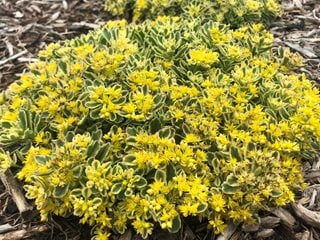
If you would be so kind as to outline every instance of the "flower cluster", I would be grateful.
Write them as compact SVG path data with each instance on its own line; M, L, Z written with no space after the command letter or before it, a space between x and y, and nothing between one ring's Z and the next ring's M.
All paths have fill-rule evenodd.
M134 23L148 19L155 19L159 16L179 16L188 19L195 19L200 17L202 19L208 19L232 25L236 27L249 22L262 22L266 23L280 12L280 7L277 0L248 0L244 1L240 0L163 0L120 0L122 1L105 0L105 9L115 16L127 16L132 13Z
M305 76L292 74L290 69L300 61L289 51L279 50L278 58L271 52L272 36L259 24L233 30L224 25L209 21L204 24L197 20L187 22L178 18L163 17L139 25L127 25L124 21L110 22L105 27L67 42L62 46L58 43L49 45L47 49L39 52L39 61L29 66L29 71L23 74L20 81L13 83L1 96L0 143L4 151L0 152L1 168L8 168L13 157L23 165L17 176L26 182L25 189L29 198L34 199L44 221L48 214L67 215L71 213L79 217L81 222L95 226L95 239L107 239L111 228L123 233L130 223L143 238L152 233L155 224L176 233L180 228L182 217L194 216L208 219L217 234L222 232L227 222L255 222L258 210L274 206L281 206L294 200L294 190L304 185L301 170L301 159L313 156L319 150L320 134L320 93Z

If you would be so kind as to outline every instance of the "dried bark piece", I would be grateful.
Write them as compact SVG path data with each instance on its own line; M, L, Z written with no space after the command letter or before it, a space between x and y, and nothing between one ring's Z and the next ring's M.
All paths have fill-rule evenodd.
M260 226L258 225L260 224L243 224L242 227L242 231L250 233L255 232L257 232L258 231Z
M16 229L16 226L12 226L9 224L3 224L5 225L0 225L0 234L3 233L11 231Z
M296 238L302 240L309 240L313 239L312 237L312 233L309 231L307 230L301 233L297 233L296 235Z
M320 170L318 169L313 169L308 171L307 171L304 176L305 179L310 179L319 178L320 176Z
M268 238L275 234L275 231L272 229L265 229L261 230L260 232L258 232L256 236L258 237L256 238Z
M0 234L0 240L18 240L27 238L40 233L48 230L49 228L44 224L36 226L35 226L29 229L25 229L9 232L4 234Z
M292 49L299 52L300 53L305 56L309 58L317 58L317 54L316 56L314 52L312 49L308 48L304 48L300 46L297 44L290 43L288 42L284 42L285 46L286 45Z
M261 219L261 226L264 228L269 229L270 227L270 229L274 228L278 226L280 222L280 218L276 217L269 216L262 218Z
M309 210L301 205L300 203L296 204L297 203L293 203L292 206L293 209L298 217L299 217L308 224L316 228L320 229L320 213Z
M31 212L33 208L26 200L22 191L21 187L17 182L12 173L9 169L7 171L0 175L1 180L5 186L7 190L11 193L14 203L15 202L20 213L22 218L26 220L27 218L31 216Z
M1 61L0 62L0 66L3 65L8 62L17 58L18 58L23 55L29 52L27 50L23 50L23 51L16 54L12 56L11 56L8 58Z
M232 223L228 224L223 234L219 236L218 236L217 240L227 240L231 239L232 236L235 232L237 228L237 225L236 225Z
M292 228L293 228L293 227L296 223L296 221L294 217L290 214L290 212L283 208L277 208L275 209L274 209L272 213L276 216L279 217L284 224Z

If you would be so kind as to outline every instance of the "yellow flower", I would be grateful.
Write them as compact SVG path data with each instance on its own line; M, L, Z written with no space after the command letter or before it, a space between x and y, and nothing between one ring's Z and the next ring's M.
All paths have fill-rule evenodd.
M38 145L42 143L44 144L48 144L48 140L45 135L45 133L46 132L42 131L40 132L36 135L35 140L36 144Z
M194 49L190 51L190 58L188 61L192 64L196 64L208 66L206 65L212 65L212 64L217 62L219 58L219 54L217 52L213 52L207 49Z
M219 218L221 217L215 217L215 218L209 221L209 223L214 229L215 234L223 233L226 227L226 224Z
M139 219L140 218L138 218L133 221L132 226L135 228L136 232L140 234L145 237L145 236L150 235L152 234L153 226L153 224Z
M178 208L184 217L190 216L194 216L196 215L198 211L199 203L193 203L195 204L188 203L187 204L181 205L178 206Z
M1 120L2 119L3 120L15 122L16 121L18 117L18 113L16 112L14 112L6 111L2 116Z
M246 0L245 3L246 7L251 11L255 11L259 9L261 7L261 3L257 1L253 0Z
M3 153L0 152L0 172L4 172L5 171L9 168L10 168L11 164L11 158L7 155L9 154Z
M213 209L217 212L219 212L223 211L223 210L225 206L226 202L223 197L220 193L216 193L212 195L211 205Z
M153 183L149 184L150 187L147 191L148 194L152 195L156 195L166 190L167 187L166 187L164 182L160 180L155 180Z

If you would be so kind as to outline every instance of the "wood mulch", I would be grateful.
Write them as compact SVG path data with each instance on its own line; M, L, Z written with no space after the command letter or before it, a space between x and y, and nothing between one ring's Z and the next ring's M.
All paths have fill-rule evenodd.
M103 0L0 0L0 90L4 89L11 83L19 79L19 75L25 70L28 63L35 61L37 52L49 43L72 38L104 24L111 17L103 10ZM178 234L170 234L161 230L156 230L149 239L156 240L211 240L262 239L307 240L320 239L320 208L320 158L305 163L304 174L308 186L302 193L297 193L296 202L283 208L275 209L262 213L261 224L246 226L228 226L226 233L221 236L214 236L205 223L199 224L190 218ZM298 70L304 73L320 87L320 0L282 0L282 6L283 12L281 17L275 20L270 27L270 31L275 35L275 46L283 46L301 54L305 59L306 65ZM9 191L0 180L0 240L15 240L22 239L37 240L51 239L58 240L62 239L83 240L90 239L90 228L85 225L78 224L78 220L73 217L67 218L53 217L46 223L40 222L38 213L31 201L25 207L18 204L14 193ZM120 240L133 240L142 239L129 230L122 237L115 234L110 238ZM24 207L29 211L22 214Z

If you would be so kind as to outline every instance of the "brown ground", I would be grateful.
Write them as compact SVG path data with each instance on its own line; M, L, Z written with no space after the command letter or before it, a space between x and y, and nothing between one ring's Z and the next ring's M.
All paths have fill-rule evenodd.
M104 23L110 17L103 9L103 1L83 0L0 0L0 90L5 88L12 82L18 79L28 63L34 61L37 52L45 47L48 43L71 38L79 35ZM214 239L223 240L234 239L280 239L289 240L300 239L305 240L320 239L320 216L317 212L320 208L320 158L305 164L304 174L306 181L309 185L303 193L297 193L297 203L282 209L272 210L262 213L261 225L249 226L229 226L225 236L216 237L206 227L206 223L200 224L190 218L181 230L178 234L170 235L163 231L158 230L148 239L157 240L191 240L195 239L204 240ZM275 36L275 45L287 46L293 51L298 52L304 56L307 64L299 70L304 73L320 87L320 0L284 0L282 4L283 10L282 16L271 24L270 29ZM48 223L41 223L36 210L32 211L28 220L23 220L10 194L0 180L0 240L29 239L39 240L52 239L85 240L90 238L90 227L78 224L76 218L69 218L65 219L56 217L52 218ZM141 239L129 230L123 236L113 235L111 239L128 240ZM27 230L18 236L16 230Z

